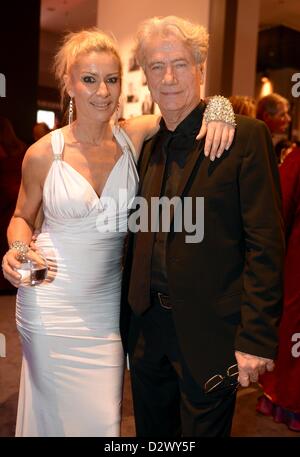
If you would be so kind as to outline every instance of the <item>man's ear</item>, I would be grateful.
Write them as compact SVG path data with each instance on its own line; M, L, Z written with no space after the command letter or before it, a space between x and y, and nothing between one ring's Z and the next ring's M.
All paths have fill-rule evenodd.
M74 92L72 90L71 78L70 77L68 74L65 74L63 77L66 88L68 94L71 98L74 97Z
M272 117L269 113L265 112L262 114L262 118L263 118L262 120L266 123L268 123L271 119L272 121Z

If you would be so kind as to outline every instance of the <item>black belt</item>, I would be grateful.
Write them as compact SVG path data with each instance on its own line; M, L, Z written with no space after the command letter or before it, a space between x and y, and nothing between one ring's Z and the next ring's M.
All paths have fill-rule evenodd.
M150 295L152 295L152 301L156 302L157 303L163 308L167 310L171 310L173 307L172 303L170 301L170 297L166 295L159 292L154 292Z

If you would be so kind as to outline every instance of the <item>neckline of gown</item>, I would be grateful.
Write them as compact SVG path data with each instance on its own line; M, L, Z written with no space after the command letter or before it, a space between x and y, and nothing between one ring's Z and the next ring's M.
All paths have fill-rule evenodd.
M50 170L55 162L59 162L64 165L63 166L67 165L71 171L72 171L78 175L82 180L84 182L87 184L94 194L96 196L97 200L101 200L102 197L107 187L113 173L115 169L120 161L124 156L124 148L119 142L116 136L114 131L113 130L113 134L115 138L121 149L122 153L112 168L107 178L100 194L96 191L91 183L77 170L70 164L64 160L63 159L63 152L65 145L64 137L63 133L61 129L58 130L60 136L62 140L62 145L60 154L61 156L62 157L58 160L54 160L52 163L48 173L49 175Z
M106 180L103 188L101 194L100 194L96 191L91 183L77 170L71 165L67 162L62 159L61 160L61 164L62 162L63 166L67 165L71 171L75 172L90 188L93 192L99 201L101 199L107 186L110 179L116 167L120 160L124 156L124 152L123 152L112 168Z

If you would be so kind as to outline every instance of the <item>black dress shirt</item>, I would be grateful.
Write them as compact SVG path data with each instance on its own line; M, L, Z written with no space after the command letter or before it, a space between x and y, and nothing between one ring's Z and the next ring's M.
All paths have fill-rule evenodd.
M158 135L159 140L156 144L153 156L159 158L164 161L164 169L163 178L160 196L165 196L171 199L176 196L181 176L185 166L189 159L190 152L193 148L196 136L199 131L202 120L204 105L202 102L178 125L174 131L168 130L163 119L161 120ZM151 292L160 292L169 296L166 262L166 245L168 232L162 230L161 218L162 213L160 208L158 232L155 234L154 239L151 263ZM148 172L152 173L149 167L144 179L148 181Z

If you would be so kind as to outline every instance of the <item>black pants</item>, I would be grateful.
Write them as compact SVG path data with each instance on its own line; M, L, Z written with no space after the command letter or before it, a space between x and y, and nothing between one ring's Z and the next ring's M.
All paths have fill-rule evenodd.
M137 437L204 437L229 436L233 417L236 394L236 388L231 386L221 387L210 393L204 393L203 389L192 377L179 349L171 310L166 310L158 304L154 304L144 315L140 316L133 315L130 328L129 345L130 370L131 374L133 400ZM207 348L199 348L200 351Z

